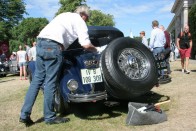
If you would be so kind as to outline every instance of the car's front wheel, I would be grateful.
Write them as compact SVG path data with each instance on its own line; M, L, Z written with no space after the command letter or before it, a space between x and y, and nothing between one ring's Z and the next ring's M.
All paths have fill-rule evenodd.
M65 114L69 108L68 102L65 102L63 99L62 95L61 95L59 86L58 84L57 89L55 93L55 105L54 103L55 110L56 112L61 114Z

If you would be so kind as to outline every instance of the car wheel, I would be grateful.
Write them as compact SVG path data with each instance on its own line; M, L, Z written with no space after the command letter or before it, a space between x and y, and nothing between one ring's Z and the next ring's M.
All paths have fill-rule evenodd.
M64 114L66 113L69 108L68 102L65 102L63 99L62 95L60 93L60 89L58 84L57 89L55 93L55 102L54 106L57 113Z
M126 100L139 96L148 92L154 87L154 85L158 83L158 74L156 66L156 63L152 53L146 46L135 40L128 37L124 37L122 38L118 38L111 42L102 54L101 60L101 64L104 78L107 84L106 88L110 95L116 98L121 99L126 99Z

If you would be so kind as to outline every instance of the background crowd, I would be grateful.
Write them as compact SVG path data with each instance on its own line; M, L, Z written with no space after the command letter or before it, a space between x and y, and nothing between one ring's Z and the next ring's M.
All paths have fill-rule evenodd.
M181 60L182 72L183 73L189 74L190 72L188 68L190 55L191 55L192 41L191 35L189 31L189 26L187 25L185 25L184 30L181 32L180 32L176 41L176 44L175 42L170 40L170 35L165 29L163 25L160 25L159 27L159 23L157 20L153 20L155 21L152 21L152 25L153 31L152 29L151 34L150 40L149 44L145 36L145 31L141 31L140 34L141 39L142 37L142 42L148 49L152 51L153 55L155 56L159 54L163 54L163 58L166 62L167 66L167 70L165 71L164 70L164 69L159 72L160 79L163 78L164 78L165 72L166 72L167 75L172 73L171 72L171 71L169 62L178 59L176 58L180 55Z

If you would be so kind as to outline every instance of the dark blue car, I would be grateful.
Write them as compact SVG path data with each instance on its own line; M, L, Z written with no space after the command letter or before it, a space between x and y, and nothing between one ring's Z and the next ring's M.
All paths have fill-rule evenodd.
M89 26L89 34L91 42L96 46L102 46L107 45L107 48L101 53L85 51L76 40L66 51L63 52L64 57L64 61L63 66L61 70L61 75L58 83L58 88L55 95L55 107L57 112L64 112L70 102L74 102L78 103L85 102L94 102L102 100L106 100L110 97L121 100L128 100L135 97L140 96L150 91L158 82L158 78L157 67L156 62L151 51L145 46L139 42L129 37L124 37L123 33L119 30L113 27L97 26Z

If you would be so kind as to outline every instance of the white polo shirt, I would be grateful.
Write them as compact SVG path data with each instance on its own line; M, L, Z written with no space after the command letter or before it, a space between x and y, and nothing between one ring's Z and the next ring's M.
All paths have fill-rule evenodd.
M38 38L47 38L55 41L64 45L65 49L66 49L78 38L80 44L82 45L86 45L90 43L88 32L88 29L85 22L81 17L80 15L76 13L66 12L67 13L63 13L57 16L42 30L38 36Z
M28 55L30 60L35 61L36 61L36 46L32 46L34 47L30 48Z
M151 34L150 43L149 47L151 48L164 47L164 46L166 42L166 40L164 32L160 29L156 27L152 30Z

